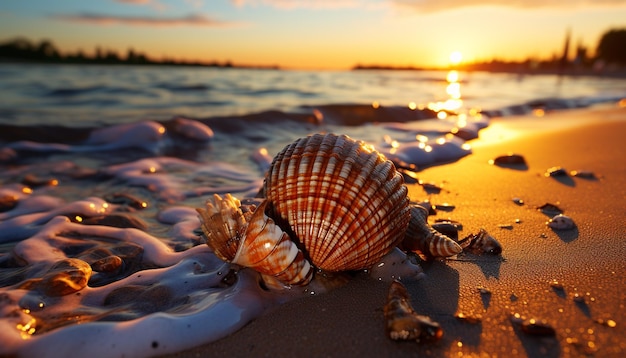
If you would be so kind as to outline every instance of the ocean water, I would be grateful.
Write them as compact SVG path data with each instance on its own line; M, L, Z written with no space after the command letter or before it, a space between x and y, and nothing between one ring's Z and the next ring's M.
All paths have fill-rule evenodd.
M594 77L529 76L513 74L401 71L297 71L163 67L94 66L1 64L0 71L0 233L0 355L61 356L146 356L176 352L212 341L233 332L270 308L292 298L323 292L324 286L266 288L253 270L236 268L219 260L204 243L195 209L215 194L231 193L239 198L256 197L273 156L297 138L320 132L342 133L366 142L391 159L410 183L424 167L449 164L471 154L479 132L495 117L532 113L541 127L546 111L571 109L626 99L626 80ZM419 268L408 264L405 272L374 272L378 278L419 275Z

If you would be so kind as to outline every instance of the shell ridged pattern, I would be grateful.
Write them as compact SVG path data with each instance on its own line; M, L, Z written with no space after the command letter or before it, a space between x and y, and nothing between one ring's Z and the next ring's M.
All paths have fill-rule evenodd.
M402 177L395 169L394 165L383 156L361 141L356 141L346 136L316 134L296 141L282 150L274 159L264 182L264 191L272 206L269 216L288 225L294 237L314 266L327 271L358 270L372 266L399 243L403 238L410 219L409 201Z
M462 252L462 247L456 242L447 236L440 233L428 225L427 220L428 214L428 210L418 205L412 205L410 210L411 218L402 246L405 250L414 251L418 251L427 259L447 257L453 256Z
M313 269L302 253L288 235L267 216L265 212L268 201L263 201L259 207L254 210L244 214L241 209L241 202L237 199L228 194L223 198L215 194L212 202L207 200L206 209L197 209L202 222L201 227L207 238L207 244L213 249L215 254L225 261L252 268L261 273L273 277L283 283L290 285L304 285L311 281Z
M200 208L196 209L199 215L201 223L201 228L207 239L207 243L218 257L227 262L232 262L240 245L240 241L246 230L248 218L244 215L241 209L241 202L236 198L227 193L224 198L216 194L213 196L213 200L207 200L205 208Z

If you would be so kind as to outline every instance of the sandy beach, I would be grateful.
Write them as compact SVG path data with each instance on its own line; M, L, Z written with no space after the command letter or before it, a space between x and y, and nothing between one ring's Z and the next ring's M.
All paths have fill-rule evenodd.
M409 184L409 197L417 202L428 198L434 204L450 203L454 210L440 211L429 219L450 218L463 224L460 239L483 228L503 244L502 256L464 256L452 260L422 264L426 276L418 281L405 283L416 311L440 323L444 332L442 339L434 343L396 342L385 336L383 313L389 283L358 276L344 286L325 294L299 299L277 307L230 336L210 344L175 355L179 357L214 356L311 356L322 357L445 356L620 357L626 353L626 312L626 259L624 219L626 212L626 164L623 157L626 152L626 108L600 107L589 109L549 113L542 117L513 117L495 120L479 134L483 140L473 147L473 154L451 164L426 169L418 173L421 180L442 186L440 193L428 193L418 184ZM575 229L555 232L545 224L551 218L536 209L546 203L556 204L577 223ZM521 331L514 314L521 320L537 319L554 328L556 335L534 335ZM505 168L488 164L489 160L510 152L524 155L527 167ZM574 177L545 177L546 169L559 165L567 170L587 170L595 173L596 179ZM523 205L514 204L513 198L523 199ZM460 320L459 313L475 320Z

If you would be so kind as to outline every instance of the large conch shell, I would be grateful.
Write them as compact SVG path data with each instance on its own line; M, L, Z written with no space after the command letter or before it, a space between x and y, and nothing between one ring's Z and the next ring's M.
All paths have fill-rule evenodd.
M269 167L262 191L267 198L257 208L245 206L228 194L223 199L217 195L207 205L205 209L198 209L207 243L219 257L226 261L253 268L266 276L272 276L287 285L304 285L309 283L315 269L331 272L367 269L376 264L403 240L411 219L411 208L402 176L391 162L368 145L345 136L318 134L296 140L278 153ZM422 225L428 226L424 218L418 217Z

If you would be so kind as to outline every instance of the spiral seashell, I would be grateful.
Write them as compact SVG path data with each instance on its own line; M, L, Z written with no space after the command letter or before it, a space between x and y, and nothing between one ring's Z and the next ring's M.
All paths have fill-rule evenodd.
M270 276L287 285L305 285L309 283L313 273L312 267L290 237L265 214L268 201L263 201L258 208L248 207L244 209L256 209L244 213L241 208L241 202L237 199L228 194L223 198L216 194L212 202L208 201L205 209L197 209L202 222L201 227L207 239L207 244L213 249L215 254L225 261L252 268L261 273Z
M452 239L430 227L427 222L428 212L425 208L419 205L412 205L410 209L411 219L403 241L401 246L404 250L411 251L417 251L426 259L440 258L453 256L462 252L462 248Z
M264 184L264 191L272 206L269 215L293 233L292 237L299 245L315 267L328 271L344 271L368 268L375 264L402 240L410 220L408 190L404 185L402 175L396 171L393 163L364 143L345 136L316 134L293 142L276 155L268 171Z

